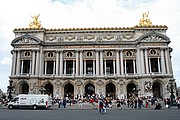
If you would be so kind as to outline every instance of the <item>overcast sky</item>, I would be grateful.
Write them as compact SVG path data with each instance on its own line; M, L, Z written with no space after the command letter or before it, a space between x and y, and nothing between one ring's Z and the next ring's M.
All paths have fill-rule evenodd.
M40 14L39 20L41 21L42 27L47 28L77 28L100 27L133 27L139 24L139 19L143 18L141 13L149 11L150 12L149 17L154 25L168 25L167 35L172 42L168 45L173 48L172 56L172 60L174 76L177 82L178 86L180 86L180 37L180 0L0 0L0 89L5 92L7 91L8 82L11 71L11 64L12 56L9 52L13 49L10 44L15 37L13 31L16 28L27 28L29 24L32 20L31 16Z

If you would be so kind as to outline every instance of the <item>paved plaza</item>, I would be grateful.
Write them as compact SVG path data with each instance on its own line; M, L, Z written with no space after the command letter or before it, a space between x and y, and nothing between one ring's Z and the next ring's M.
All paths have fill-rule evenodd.
M148 108L137 109L127 108L127 106L124 107L124 110L117 110L115 105L114 104L113 108L108 108L106 113L102 115L98 112L98 110L88 103L83 103L83 107L79 107L78 104L74 104L70 106L67 104L66 108L58 108L57 105L53 105L50 109L46 110L40 110L20 109L16 109L10 110L5 106L1 106L0 109L0 120L180 120L180 110L175 107L171 108L172 109L167 109L163 107L161 110L155 110L153 107L155 106L150 106L153 108Z

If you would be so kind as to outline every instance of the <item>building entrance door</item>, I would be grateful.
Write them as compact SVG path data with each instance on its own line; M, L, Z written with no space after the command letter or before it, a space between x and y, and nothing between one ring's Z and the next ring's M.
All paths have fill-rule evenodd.
M85 95L90 95L90 96L94 94L95 92L95 86L93 84L89 83L85 85Z
M74 99L74 86L70 83L69 83L65 85L64 90L64 98L68 97L69 98Z

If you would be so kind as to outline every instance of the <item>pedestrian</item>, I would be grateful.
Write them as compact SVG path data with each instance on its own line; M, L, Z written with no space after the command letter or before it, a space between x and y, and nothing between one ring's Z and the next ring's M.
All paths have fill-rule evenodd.
M118 100L117 103L117 109L120 109L120 107L121 103L120 105L120 100Z
M177 98L177 102L176 100L177 104L178 109L180 109L180 98Z
M79 99L78 102L78 107L83 107L82 104L82 99Z
M59 99L58 104L58 108L61 108L62 103L61 99Z
M64 97L63 102L63 107L66 108L66 99Z
M104 111L103 110L104 104L102 99L101 98L98 102L99 109L99 113L103 114Z

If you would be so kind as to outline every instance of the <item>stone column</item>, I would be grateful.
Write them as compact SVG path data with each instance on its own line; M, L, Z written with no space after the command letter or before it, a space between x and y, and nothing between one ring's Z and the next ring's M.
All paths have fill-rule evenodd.
M136 61L135 59L136 63L136 73L139 74L141 73L141 58L140 60L141 56L140 49L140 45L137 45L136 56Z
M125 68L125 72L124 70L126 76L127 72L126 63L126 58L124 61Z
M95 60L93 58L93 77L95 74Z
M17 62L16 75L20 75L20 62L21 64L20 55L20 50L18 50L17 57Z
M113 73L115 76L116 72L116 67L115 60L113 60Z
M134 59L133 61L133 66L134 74L136 74L136 64Z
M21 60L21 65L20 74L23 74L23 69L24 65L23 67L24 60Z
M86 75L86 58L84 61L84 75Z
M66 60L64 58L64 75L66 75Z
M29 72L31 75L32 71L32 60L30 60L30 68Z
M151 64L151 58L147 59L149 60L149 69L150 73L152 73Z
M107 75L106 70L107 69L106 64L106 59L104 59L104 74Z
M54 59L53 64L53 75L55 75L55 70L56 72L55 66L56 68L56 63Z
M120 67L119 54L119 50L116 50L116 73L119 77L120 73Z
M73 60L73 75L75 75L75 60Z
M59 74L59 51L56 51L56 76L60 75Z
M47 61L45 61L45 73L44 73L46 76L47 72Z
M36 56L36 67L35 74L38 75L39 73L39 61L40 63L39 58L39 51L38 49Z
M159 74L161 71L160 62L160 58L158 58L158 70Z
M167 74L170 74L169 66L169 62L168 57L169 59L168 52L169 52L168 49L165 49L165 60L166 66Z
M63 51L60 51L60 75L62 78L63 74Z
M141 67L141 73L144 74L145 74L144 63L144 58L143 49L140 50L141 56L141 62L139 63Z
M103 75L103 50L100 50L100 75ZM105 71L106 71L106 70L105 69Z
M149 70L148 61L147 49L145 49L145 62L146 66L145 64L146 68L146 74L149 74Z
M123 60L123 50L120 51L120 55L121 67L121 75L125 74L124 73L124 69Z
M162 47L161 52L161 66L162 74L165 74L166 73L165 68L165 62L164 57L165 59L164 54L164 49Z
M79 51L76 51L76 76L80 75L79 74Z
M96 50L96 73L97 77L99 74L99 52L100 51Z
M84 75L83 74L83 57L82 53L83 51L81 49L80 54L80 76Z
M34 75L35 73L35 51L33 51L32 60L32 70L31 74Z
M44 65L44 53L42 45L40 48L40 58L39 71L39 76L42 76L43 75Z
M12 63L11 75L15 75L16 69L15 71L16 66L17 56L16 51L13 50L13 54Z

